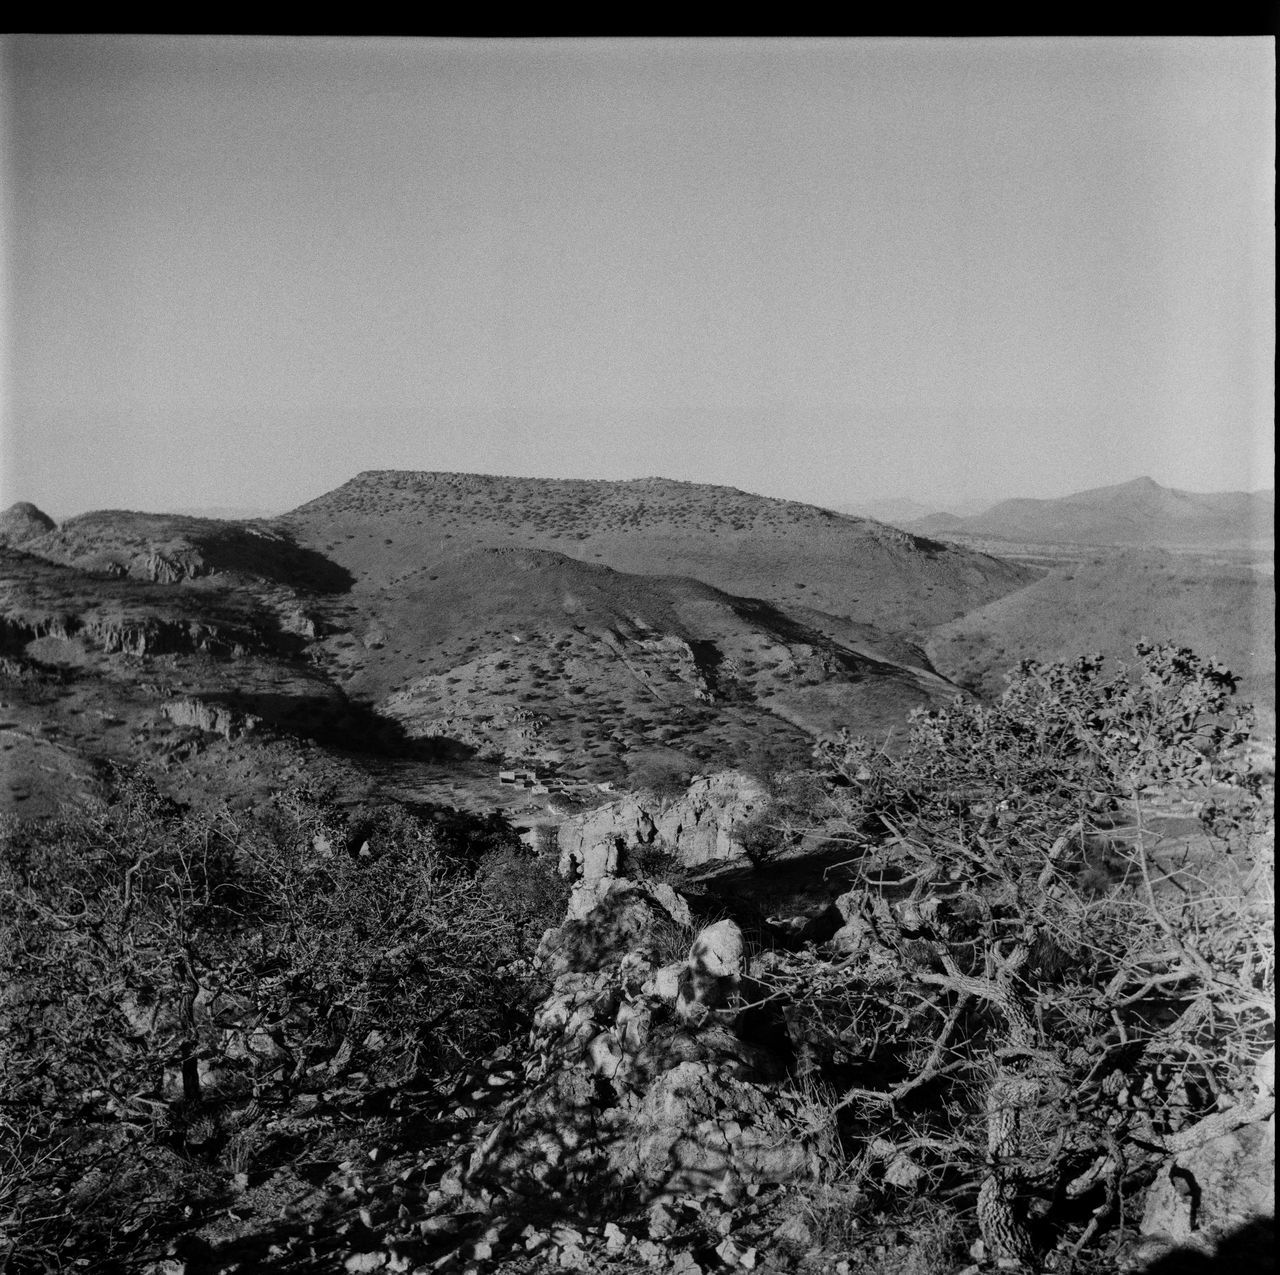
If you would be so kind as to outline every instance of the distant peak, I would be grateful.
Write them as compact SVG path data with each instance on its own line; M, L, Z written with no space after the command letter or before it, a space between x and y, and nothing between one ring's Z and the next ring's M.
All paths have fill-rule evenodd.
M56 529L56 522L31 502L18 501L0 514L0 543L18 544Z
M15 516L30 517L52 523L52 519L31 502L27 501L17 501L4 512L4 516Z

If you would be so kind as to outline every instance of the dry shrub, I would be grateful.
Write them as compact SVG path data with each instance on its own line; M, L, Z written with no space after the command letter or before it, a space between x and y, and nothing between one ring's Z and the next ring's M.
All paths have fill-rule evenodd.
M506 846L487 853L480 861L480 885L483 892L516 927L522 945L536 944L538 937L547 929L561 924L564 919L570 894L570 885L557 873L555 855L538 855L521 846Z
M144 775L122 775L110 799L92 814L51 827L9 826L0 855L0 1088L5 1098L0 1148L0 1206L12 1242L36 1269L50 1252L112 1270L159 1228L181 1226L176 1209L224 1190L255 1154L254 1136L240 1122L245 1105L284 1111L300 1091L342 1084L356 1091L413 1077L441 1075L506 1042L527 1024L530 925L559 898L541 866L524 872L529 897L496 899L487 888L500 874L477 869L468 840L394 810L361 812L352 823L307 792L284 793L269 816L195 815L162 798ZM111 1219L131 1210L139 1215L124 1232Z
M838 1091L832 1109L848 1146L895 1149L878 1172L883 1186L910 1182L977 1214L991 1256L1055 1242L1081 1247L1133 1206L1162 1155L1208 1127L1267 1115L1253 1091L1253 1065L1274 1041L1273 865L1269 779L1246 759L1251 716L1230 703L1233 675L1187 651L1143 643L1135 667L1107 673L1098 659L1019 667L996 705L962 702L915 716L907 745L892 757L848 735L825 746L824 761L845 780L822 816L831 835L860 845L863 885L844 900L854 919L844 957L816 949L767 955L758 976L782 1005L798 1056ZM1172 796L1200 801L1206 853L1173 859L1149 826L1151 809ZM1108 872L1102 880L1088 874L1090 846L1108 844Z
M663 839L658 839L650 844L635 842L619 849L618 871L620 875L658 883L667 883L678 889L688 878L689 872Z

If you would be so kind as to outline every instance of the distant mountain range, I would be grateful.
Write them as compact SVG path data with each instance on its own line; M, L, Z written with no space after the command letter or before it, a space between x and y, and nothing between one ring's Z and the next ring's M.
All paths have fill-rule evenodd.
M1117 485L1087 490L1056 499L1009 499L973 516L938 513L901 523L904 529L918 535L952 537L988 537L1017 542L1156 547L1239 547L1274 543L1274 491L1198 493L1163 487L1147 476Z
M217 506L189 507L183 506L169 511L174 514L221 520L246 520L271 518L280 512L279 507L273 509L257 506Z

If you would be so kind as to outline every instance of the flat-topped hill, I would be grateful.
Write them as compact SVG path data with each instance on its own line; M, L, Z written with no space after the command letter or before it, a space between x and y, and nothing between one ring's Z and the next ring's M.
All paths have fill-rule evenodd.
M295 740L361 757L415 801L493 803L501 763L555 767L567 783L640 782L656 768L684 775L755 759L759 767L806 761L815 737L849 727L880 737L900 728L911 707L945 701L957 692L908 635L919 607L903 621L890 605L894 597L931 596L919 569L998 560L936 546L876 524L718 488L673 483L549 484L441 476L426 484L445 493L428 502L420 485L396 480L397 501L355 484L287 519L237 522L110 509L82 515L6 551L0 611L0 655L13 682L14 799L25 812L67 800L81 759L161 754L194 768L208 749L263 759ZM869 582L867 611L832 614L820 601L860 572ZM678 571L678 563L701 553L721 576L737 574L757 587L742 594ZM70 769L58 791L41 779L52 748L36 722L43 721ZM796 563L786 598L769 587L779 564ZM647 572L619 569L606 555L644 561ZM891 621L881 628L864 617L878 609ZM874 594L876 563L890 586Z
M792 603L902 631L944 622L1037 579L1034 569L807 504L749 494L733 488L655 478L627 481L563 480L409 471L370 471L273 521L366 582L392 582L428 561L466 547L505 545L549 549L632 573L689 576L736 595Z

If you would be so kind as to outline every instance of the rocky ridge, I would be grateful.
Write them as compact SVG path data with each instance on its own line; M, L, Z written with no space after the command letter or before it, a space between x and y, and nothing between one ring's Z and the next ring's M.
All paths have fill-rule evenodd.
M398 1216L378 1206L377 1169L344 1178L353 1201L369 1199L335 1253L347 1271L679 1271L691 1275L730 1270L851 1272L855 1265L827 1260L815 1234L812 1206L835 1153L831 1130L803 1086L804 1040L781 1005L767 1012L773 959L750 955L745 935L732 918L699 924L682 894L650 878L580 874L584 864L571 855L565 868L577 878L565 923L545 933L534 962L549 984L523 1051L504 1050L473 1072L456 1110L472 1121L446 1154L403 1169L399 1180L422 1184L401 1194ZM1137 1238L1119 1259L1121 1270L1154 1271L1167 1255L1242 1253L1239 1239L1268 1207L1274 1184L1274 1050L1259 1063L1253 1106L1222 1112L1182 1131L1151 1188ZM836 900L842 924L818 949L853 978L895 978L894 956L875 936L921 925L910 901L892 905L857 888ZM910 1193L921 1173L909 1154L891 1143L867 1148L874 1179ZM867 1230L867 1255L891 1253L894 1240ZM966 1275L991 1268L979 1244Z

